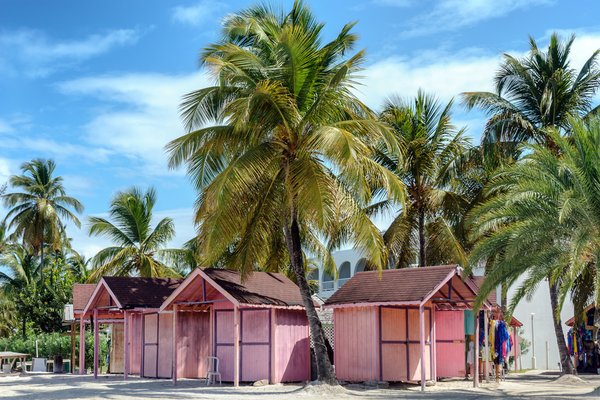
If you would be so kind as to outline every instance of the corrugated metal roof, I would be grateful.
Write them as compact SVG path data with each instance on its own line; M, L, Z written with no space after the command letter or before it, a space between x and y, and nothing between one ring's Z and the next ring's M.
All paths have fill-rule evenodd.
M182 279L159 278L126 277L103 277L103 279L110 290L124 309L140 307L147 308L159 308L171 293L182 283Z
M265 305L290 306L303 306L303 302L298 286L284 275L279 273L255 272L248 274L242 282L240 272L231 270L207 268L202 270L206 275L222 288L236 299L240 304Z
M433 266L421 268L408 268L378 271L371 271L359 272L347 282L326 301L325 305L361 303L387 303L420 302L430 294L453 271L457 270L457 265L445 265L443 266Z

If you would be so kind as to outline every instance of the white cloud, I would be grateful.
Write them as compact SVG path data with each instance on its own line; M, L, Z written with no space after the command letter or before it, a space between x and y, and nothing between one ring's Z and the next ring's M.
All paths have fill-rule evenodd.
M178 6L172 9L172 18L174 21L193 26L199 26L214 17L215 13L224 9L225 5L221 2L210 0L203 0L191 6Z
M13 132L14 129L13 128L9 122L2 119L0 119L0 134L5 133L9 133Z
M184 133L178 110L178 106L184 94L208 85L209 81L203 71L190 74L174 76L155 74L132 74L117 76L93 77L79 79L63 83L59 87L63 93L74 95L93 96L113 106L95 116L85 127L87 143L93 146L101 146L113 154L127 157L133 169L139 167L144 174L161 175L169 173L167 166L167 158L164 147L168 142Z
M403 34L407 36L415 36L454 30L483 21L504 16L514 11L529 8L535 6L551 4L555 0L504 0L500 1L478 0L441 0L433 3L436 4L429 13L421 14L409 22L410 28Z
M0 33L0 53L11 54L10 58L5 58L0 65L0 72L9 73L15 75L23 73L30 77L43 77L69 64L80 62L105 53L116 47L120 47L136 43L140 36L138 31L130 29L111 30L101 34L92 34L82 39L72 40L58 40L50 38L40 31L26 29L22 29L17 31Z

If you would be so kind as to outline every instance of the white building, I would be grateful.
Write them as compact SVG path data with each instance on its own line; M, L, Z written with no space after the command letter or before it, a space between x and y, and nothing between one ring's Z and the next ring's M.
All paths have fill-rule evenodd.
M530 300L523 299L517 307L514 314L517 319L523 323L523 337L532 342L535 348L535 354L531 345L527 354L523 355L521 362L524 369L532 369L532 356L535 355L537 369L548 369L555 370L559 369L560 358L555 334L550 303L549 290L547 282L542 282ZM333 256L338 268L338 280L323 272L322 266L312 272L310 278L319 281L319 297L326 299L358 272L365 270L366 260L358 249L336 251ZM563 323L574 314L572 303L566 300L561 315L565 335L568 329ZM509 300L518 287L518 283L509 289ZM532 312L534 327L533 332L535 337L532 338ZM475 275L481 275L483 271L475 271Z

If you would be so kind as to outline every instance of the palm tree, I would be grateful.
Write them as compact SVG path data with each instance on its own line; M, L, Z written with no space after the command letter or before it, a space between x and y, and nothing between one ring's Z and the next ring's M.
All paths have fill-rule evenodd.
M463 100L468 109L478 107L490 116L482 137L482 143L512 142L517 144L524 142L543 144L557 153L556 145L548 131L555 130L564 134L569 132L569 116L580 116L588 118L598 112L598 107L592 109L592 100L600 84L600 70L597 64L599 50L594 51L578 73L571 68L569 58L574 36L565 41L561 41L556 34L552 34L547 52L541 51L534 39L530 37L530 50L526 58L520 59L506 54L495 79L497 93L483 92L463 93ZM554 301L558 298L558 286L550 283L550 300L554 311L560 305ZM563 337L560 318L554 321L559 347Z
M16 306L17 312L21 319L22 331L23 338L26 336L26 325L29 315L27 315L26 307L22 307L22 296L28 296L35 292L35 289L38 284L36 277L38 270L42 268L42 264L38 262L35 256L30 253L26 247L18 244L14 244L4 253L0 259L0 263L5 269L4 271L0 270L0 282L3 295Z
M574 36L565 41L561 41L555 32L551 35L547 52L540 50L535 40L530 37L530 50L526 57L519 59L506 53L495 78L495 92L468 92L462 94L463 100L468 109L479 108L488 114L490 118L483 133L482 142L514 141L518 143L525 142L538 143L553 147L545 128L551 127L560 130L568 130L568 116L583 116L591 111L596 112L599 107L592 109L593 98L600 84L600 71L597 60L600 50L595 50L578 72L571 68L569 56Z
M600 199L600 189L597 184L600 179L600 120L593 119L586 123L570 118L569 138L560 135L556 130L547 134L555 145L552 149L539 145L529 145L523 160L497 174L489 191L501 190L500 194L476 208L472 216L475 236L484 237L477 244L472 254L473 262L494 255L497 259L494 268L489 271L480 295L481 299L500 282L514 284L522 274L526 277L517 290L508 309L510 314L522 298L531 295L537 288L540 282L547 278L554 289L550 292L556 333L564 372L573 373L573 367L567 353L559 315L560 306L569 292L576 296L590 297L600 305L600 283L595 279L600 253Z
M164 247L175 237L175 227L171 218L163 218L152 228L153 208L156 202L156 192L152 187L145 192L137 188L132 188L126 191L117 193L111 203L109 214L110 218L113 222L101 217L89 217L89 235L106 237L114 241L114 246L108 247L100 251L92 258L91 263L93 271L88 280L96 281L101 277L107 275L124 276L135 275L145 277L173 277L180 276L167 264L181 256L182 251L177 249L168 249Z
M457 163L468 149L469 142L464 136L464 129L457 130L451 123L452 101L443 107L435 98L420 91L413 102L405 102L396 98L390 100L385 104L379 119L392 127L396 138L404 150L404 155L399 158L397 152L386 151L384 147L374 158L382 165L398 176L407 187L408 199L406 206L399 211L384 234L385 241L390 249L393 263L398 267L405 267L417 260L420 267L432 264L454 262L465 265L466 258L461 238L457 236L457 229L461 220L461 209L467 201L458 190L458 182L455 175ZM393 201L386 199L370 206L368 211L379 212L394 206Z
M301 291L315 348L318 379L331 382L335 379L329 361L322 329L311 298L306 276L306 258L313 256L322 261L326 268L336 268L328 247L323 244L322 239L333 246L347 239L362 247L375 267L382 268L387 264L386 250L380 233L363 211L373 195L371 188L382 185L392 198L399 199L404 195L404 187L391 173L372 161L371 142L385 139L391 147L395 141L386 128L375 120L373 113L352 94L355 74L363 60L363 51L347 57L357 38L351 31L354 24L345 25L335 39L323 45L321 35L323 27L303 3L297 0L289 13L277 13L265 6L253 7L228 17L224 23L223 40L204 49L200 62L215 76L215 84L187 94L181 106L182 115L188 133L168 144L171 168L187 164L188 173L199 191L195 220L199 230L199 250L205 265L211 265L227 253L228 267L238 269L245 275L256 269L279 270L291 268ZM338 226L341 219L348 224L344 227Z
M40 277L43 277L44 247L49 244L54 249L59 249L64 229L64 222L71 221L79 228L80 222L72 210L80 214L83 210L83 205L76 199L67 195L60 176L53 176L56 166L53 160L36 159L21 165L22 175L12 175L9 180L10 186L17 191L2 195L6 207L11 208L4 219L8 222L8 229L15 229L13 234L32 250L34 254L40 254L40 261L42 265L40 269Z

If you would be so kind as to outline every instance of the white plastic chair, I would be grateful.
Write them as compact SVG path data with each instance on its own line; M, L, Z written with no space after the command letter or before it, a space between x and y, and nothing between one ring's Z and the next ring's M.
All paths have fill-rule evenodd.
M219 371L219 361L218 357L208 356L210 357L207 357L208 366L206 379L207 381L207 385L210 385L211 383L216 384L216 379L218 376L219 384L221 384L221 375Z

